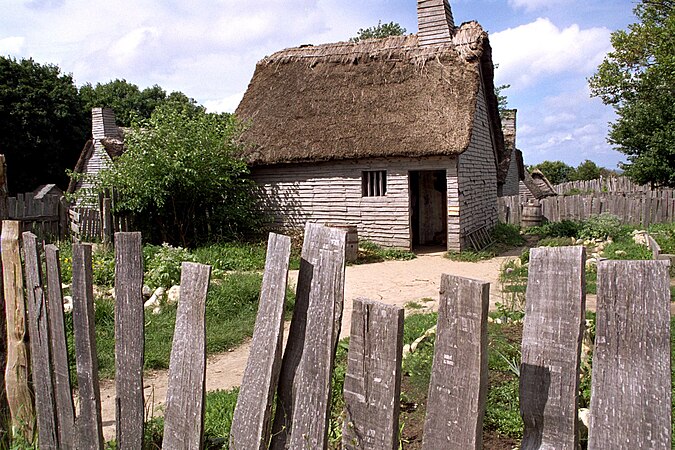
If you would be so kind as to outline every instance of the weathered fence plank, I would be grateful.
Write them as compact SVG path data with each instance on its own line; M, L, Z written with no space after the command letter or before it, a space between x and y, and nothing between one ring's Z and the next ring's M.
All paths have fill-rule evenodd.
M64 321L63 304L61 285L61 273L58 247L52 244L45 246L47 288L47 295L49 316L51 352L53 364L53 373L57 422L58 426L58 437L60 448L66 450L75 449L75 439L76 433L73 402L67 348L67 344Z
M398 449L400 394L404 309L395 306L383 304L364 299L354 299L352 316L347 368L344 384L345 416L342 441L345 449L363 450L386 449L394 450Z
M41 449L59 449L57 434L57 423L54 387L52 377L53 371L50 347L50 337L48 313L42 274L41 259L38 244L37 236L30 232L24 232L23 241L25 260L26 285L30 351L32 370L31 369L35 400L39 445Z
M166 450L189 450L202 448L204 411L206 362L206 338L205 307L211 267L207 265L184 262L182 268L179 300L170 362L164 423L165 424L162 448Z
M80 410L76 422L78 430L77 449L102 449L104 444L102 429L102 421L95 332L92 263L92 246L87 244L73 244L72 279L73 315L73 328L75 344L77 374L80 403Z
M1 240L5 307L7 334L7 362L5 376L5 384L13 431L22 433L29 442L33 440L35 419L30 390L28 386L29 378L29 364L28 349L26 343L26 323L23 275L19 243L20 222L16 221L3 221Z
M487 317L489 305L489 283L444 274L441 280L440 299L432 373L428 391L427 412L424 429L423 449L482 449L482 433L487 391L488 372L487 361Z
M115 233L115 341L116 425L117 448L130 450L143 448L144 419L143 368L144 360L144 300L142 292L143 286L143 259L140 232Z
M292 240L286 236L270 233L268 240L266 263L262 284L258 312L251 347L255 352L250 353L234 413L230 434L230 448L266 449L269 442L271 426L270 417L281 365L283 330L284 305Z
M531 249L528 282L526 294L526 311L523 329L521 373L520 378L520 407L524 425L522 450L548 448L576 450L578 442L577 417L580 353L585 317L585 248L580 247L544 247Z
M298 449L302 448L321 449L327 448L328 425L330 402L330 383L334 359L336 332L335 328L336 304L342 303L344 292L344 279L345 253L328 250L320 250L318 263L314 269L307 311L305 345L302 356L297 369L294 393L292 421L289 440L289 448Z
M312 223L307 223L305 230L304 239L296 292L296 300L289 332L289 336L284 353L278 388L276 409L273 427L271 449L284 449L290 433L293 410L294 389L298 366L302 356L305 345L308 308L312 282L319 259L320 250L325 249L344 256L346 247L346 230L335 229ZM334 321L333 352L336 347L342 315L342 302L336 299ZM344 269L340 285L340 290L344 292Z
M671 392L669 263L665 261L603 261L598 267L596 334L592 373L591 410L588 449L633 449L642 448L671 449Z

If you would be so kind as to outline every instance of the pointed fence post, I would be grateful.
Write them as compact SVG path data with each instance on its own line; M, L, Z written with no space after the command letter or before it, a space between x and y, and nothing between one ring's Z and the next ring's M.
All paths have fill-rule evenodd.
M432 371L429 387L427 405L427 413L424 428L423 449L481 449L483 422L487 393L487 317L489 305L489 283L445 274L441 277L440 299Z
M577 419L580 353L585 321L585 248L579 247L541 247L531 249L526 297L526 310L523 328L521 373L520 378L520 408L524 423L523 450L546 448L576 450L578 445L578 430Z
M42 274L41 259L36 235L30 232L23 232L23 239L25 258L26 287L28 306L28 320L30 340L30 351L32 367L32 376L35 398L39 443L40 449L58 449L56 408L53 378L53 368L51 362L49 319Z
M199 449L203 447L203 433L206 362L206 338L205 307L211 267L207 265L184 262L182 266L180 292L173 343L171 352L164 422L164 432L162 448L168 450Z
M305 228L305 232L296 292L296 300L289 332L289 337L284 352L278 388L276 410L273 425L271 448L276 450L285 449L292 425L292 417L294 409L294 391L298 369L306 344L308 312L311 291L313 286L313 279L318 273L318 266L321 249L332 252L344 259L346 246L346 231L327 227L309 222ZM343 294L335 300L333 318L333 356L335 352L340 332L344 291L344 264L343 262L342 274L335 289Z
M230 448L266 449L269 441L271 427L270 418L281 366L283 331L284 307L291 247L291 239L286 236L270 233L268 240L266 263L263 278L258 312L251 345L251 349L255 349L249 356L235 408L230 434Z
M102 449L104 445L102 430L101 407L96 346L92 265L92 247L88 244L73 244L72 281L73 313L73 328L75 345L78 388L80 403L80 412L76 422L78 430L78 438L77 449L94 450Z
M143 366L144 362L144 301L142 292L143 286L143 262L141 236L141 232L115 233L115 363L116 403L115 401L117 447L122 450L143 448L144 418Z
M399 446L399 425L401 372L404 310L398 307L375 302L365 299L354 299L352 316L347 368L344 385L345 416L342 441L344 449L365 450L386 449L397 450Z
M67 340L66 336L61 285L61 273L58 247L52 244L45 246L48 309L49 313L51 352L53 364L53 371L58 430L58 437L60 448L64 450L70 450L75 449L76 434L75 421L67 348Z
M593 360L589 436L588 449L650 448L671 449L671 375L669 261L603 261L598 266L596 333Z
M19 242L20 223L16 221L3 221L1 239L7 337L7 361L5 377L5 384L8 402L11 415L13 432L22 434L27 441L31 442L33 438L35 417L30 390L28 386L29 376L29 367L26 328L26 307L24 295L23 280Z

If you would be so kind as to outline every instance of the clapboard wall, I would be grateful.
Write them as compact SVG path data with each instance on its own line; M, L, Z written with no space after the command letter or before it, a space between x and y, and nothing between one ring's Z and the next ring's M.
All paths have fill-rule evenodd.
M411 249L409 171L430 170L446 170L449 212L456 210L459 206L456 161L455 157L426 157L422 158L385 158L259 167L252 168L252 177L260 187L261 204L277 229L302 228L306 222L332 223L358 226L359 239L371 241L386 246ZM362 172L370 170L387 170L387 191L384 197L362 197ZM459 249L459 217L449 215L448 234L448 249Z
M477 109L474 119L473 131L469 148L459 156L459 205L461 236L466 236L483 227L492 228L497 222L497 172L494 139L491 132L489 116L487 110L484 87L481 81L477 101Z

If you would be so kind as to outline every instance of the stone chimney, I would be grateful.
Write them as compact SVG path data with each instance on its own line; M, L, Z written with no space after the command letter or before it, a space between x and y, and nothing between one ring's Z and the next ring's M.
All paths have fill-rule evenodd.
M119 128L115 122L115 115L111 108L92 108L92 139L115 138L121 138L121 134Z
M516 121L517 109L508 109L500 112L502 128L506 148L512 150L516 148Z
M455 27L451 9L448 0L417 0L418 24L418 35L419 45L422 46L445 43L451 42Z

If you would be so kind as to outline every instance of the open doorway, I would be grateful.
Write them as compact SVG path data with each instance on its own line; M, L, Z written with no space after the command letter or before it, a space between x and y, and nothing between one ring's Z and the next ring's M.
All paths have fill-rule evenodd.
M447 247L447 183L445 170L438 170L434 171L409 171L410 219L412 246L414 250L423 250L430 247L443 248Z

